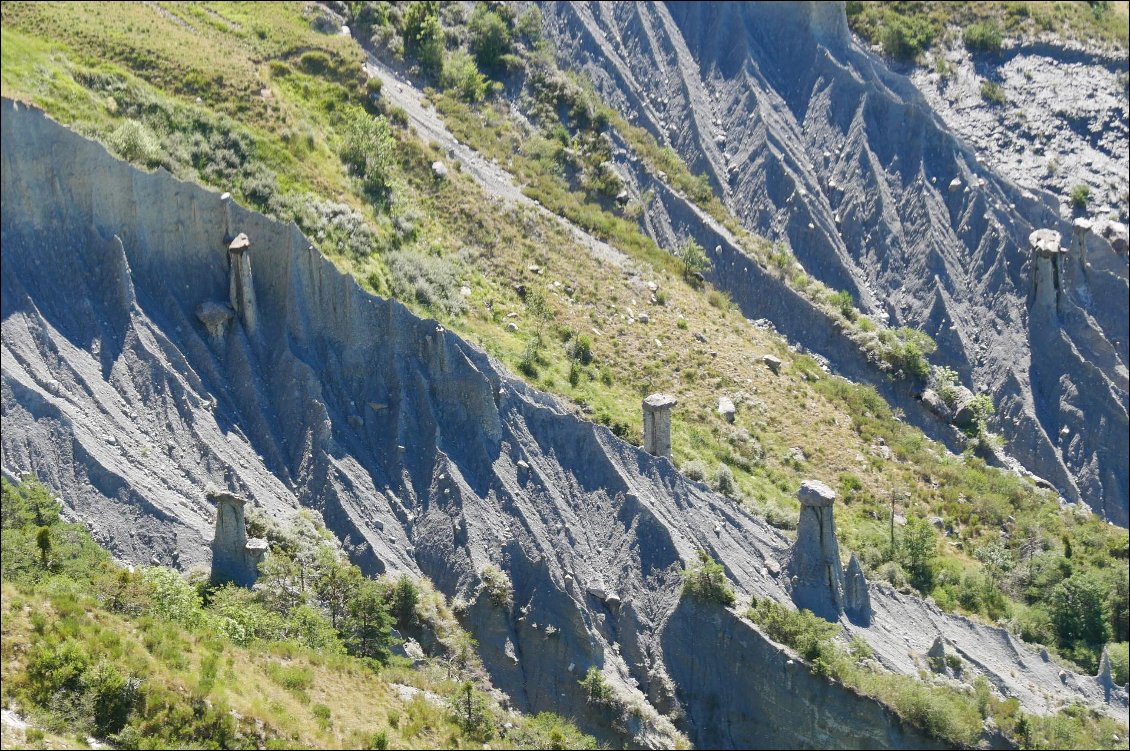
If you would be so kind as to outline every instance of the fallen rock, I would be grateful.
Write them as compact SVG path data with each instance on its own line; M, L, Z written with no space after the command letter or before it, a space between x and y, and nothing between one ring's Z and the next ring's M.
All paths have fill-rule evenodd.
M736 408L733 401L727 397L720 397L718 403L718 411L725 420L730 423L733 423L736 415Z
M440 161L436 161L432 163L431 167L433 175L437 180L444 180L448 175L448 169L444 163Z
M778 358L772 355L766 355L761 358L763 363L775 374L779 374L782 366L782 361Z

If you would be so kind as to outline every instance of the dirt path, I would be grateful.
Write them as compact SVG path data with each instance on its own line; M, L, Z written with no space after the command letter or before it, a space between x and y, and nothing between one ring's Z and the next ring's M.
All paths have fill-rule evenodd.
M458 160L465 172L470 175L491 195L514 205L534 208L559 223L571 233L577 242L587 248L597 257L622 268L630 262L624 253L593 237L566 219L552 212L524 194L507 171L469 146L461 142L447 129L440 116L425 100L424 94L402 75L369 53L365 69L368 75L380 78L383 82L381 97L394 106L402 108L407 114L409 122L422 139L438 143L451 159Z

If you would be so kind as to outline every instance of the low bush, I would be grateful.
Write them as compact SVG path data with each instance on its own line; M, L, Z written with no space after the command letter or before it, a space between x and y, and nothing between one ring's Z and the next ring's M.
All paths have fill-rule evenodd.
M494 604L501 607L508 608L513 604L513 586L508 576L496 566L488 565L481 572L482 587L487 593Z
M1000 51L1004 34L1002 30L994 21L981 21L969 25L963 32L963 44L969 51L983 53Z
M736 596L726 576L724 567L712 559L706 551L700 549L698 552L699 562L682 571L683 582L682 591L684 595L689 595L704 601L717 603L727 607L732 606L736 601Z
M392 292L397 298L416 302L425 307L440 311L451 316L458 316L464 312L466 304L461 292L463 269L457 262L443 257L422 254L411 251L395 251L384 256L391 278Z

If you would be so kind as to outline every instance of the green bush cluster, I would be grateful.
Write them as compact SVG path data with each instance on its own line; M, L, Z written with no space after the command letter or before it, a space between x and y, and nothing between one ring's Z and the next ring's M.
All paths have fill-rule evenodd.
M1007 101L1007 97L1003 89L998 83L984 79L980 85L980 94L983 100L992 105L1004 105Z
M965 48L972 52L986 53L1000 51L1003 39L1003 31L998 24L990 20L972 23L963 31L963 41Z
M465 270L455 261L441 256L424 254L408 250L397 250L385 255L384 259L389 271L392 291L397 298L404 300L414 300L425 307L450 316L458 316L465 310L466 302L461 290Z
M684 569L681 573L683 578L682 593L706 602L711 602L730 607L736 602L736 596L721 564L717 562L704 550L699 549L698 554L698 562Z
M395 144L389 123L383 116L370 114L359 107L353 107L345 113L340 124L341 142L338 152L341 159L361 182L364 193L374 200L385 201L390 187L390 170Z
M494 565L487 565L480 573L483 589L488 595L493 603L500 607L508 608L513 605L514 592L512 583L506 573Z

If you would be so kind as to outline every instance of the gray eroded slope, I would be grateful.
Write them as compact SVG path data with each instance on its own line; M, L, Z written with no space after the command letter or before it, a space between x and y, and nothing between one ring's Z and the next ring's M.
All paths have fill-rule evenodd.
M1029 316L1032 267L1027 238L1033 229L1051 225L1070 237L1049 196L1024 192L979 164L973 152L951 134L913 85L852 44L841 3L547 3L548 26L563 64L587 74L608 102L677 150L694 169L706 172L729 208L752 230L788 243L809 272L832 287L850 290L863 308L900 325L920 327L939 341L939 361L955 368L965 381L992 394L1009 448L1028 469L1051 480L1070 500L1084 500L1107 518L1125 526L1128 506L1127 379L1127 266L1104 239L1089 237L1091 264L1073 278L1072 312L1053 323L1070 345L1053 354L1042 348L1048 333ZM666 247L699 232L700 222L660 190L643 225ZM714 275L752 317L772 317L758 274L746 274L721 242L727 273ZM838 364L816 333L785 332Z
M6 471L32 470L68 499L68 513L89 523L119 558L138 563L158 560L185 568L206 561L213 512L202 499L208 484L238 492L278 518L299 504L319 509L334 532L368 544L356 559L368 571L422 572L449 596L469 599L466 619L495 681L523 709L563 711L605 738L659 746L670 742L669 725L654 712L685 708L684 731L700 746L820 745L915 746L929 743L877 704L815 677L733 612L679 600L679 569L701 546L723 563L743 595L788 597L765 568L766 559L782 559L788 544L779 533L605 430L566 413L551 399L512 379L474 347L396 304L366 294L315 252L300 233L162 173L141 173L39 114L3 103L2 463ZM1061 686L1056 669L1001 632L944 615L917 600L872 587L878 618L863 634L892 669L915 672L907 651L925 652L935 633L944 632L963 653L980 655L991 681L1035 712L1072 698L1102 702L1101 688L1086 675ZM228 301L227 241L241 231L250 236L257 325L234 319L223 334L211 334L196 316L198 305ZM576 678L590 665L600 666L625 699L644 708L645 726L614 728L613 719L589 710ZM515 606L501 610L477 589L479 572L491 562L506 571L514 584ZM591 586L617 592L622 603L612 606L588 592ZM1119 691L1105 710L1125 719L1125 693ZM704 649L701 633L710 633L715 647ZM719 726L710 712L730 718Z

